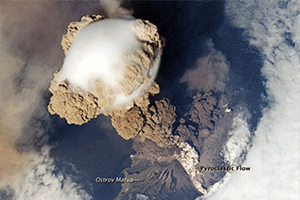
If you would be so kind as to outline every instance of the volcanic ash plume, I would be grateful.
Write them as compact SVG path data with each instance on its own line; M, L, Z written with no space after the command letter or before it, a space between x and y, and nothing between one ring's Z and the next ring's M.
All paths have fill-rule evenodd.
M69 124L76 124L80 125L87 122L101 113L114 116L122 115L135 105L146 106L149 104L148 96L159 93L159 87L154 81L157 74L164 41L157 32L157 27L148 21L131 18L105 19L99 15L85 16L79 22L73 22L69 25L67 34L63 36L62 46L66 56L62 69L58 72L54 74L54 78L49 89L53 95L47 108L51 114L57 114L61 117L66 119Z
M168 99L164 99L158 100L152 105L146 106L140 106L136 105L132 108L124 113L120 114L119 113L112 115L112 124L116 129L119 135L120 135L125 139L135 138L134 137L139 134L141 141L150 140L154 142L160 147L168 147L177 144L179 136L172 134L172 126L175 121L176 115L175 111L175 107L171 105Z

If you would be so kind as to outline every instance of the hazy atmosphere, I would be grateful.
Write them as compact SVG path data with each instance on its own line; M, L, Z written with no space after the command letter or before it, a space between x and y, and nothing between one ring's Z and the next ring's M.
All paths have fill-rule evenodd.
M300 27L300 4L297 0L273 1L238 0L218 1L123 1L119 0L81 1L0 1L0 191L0 199L7 200L165 200L245 200L250 199L273 200L294 200L300 197L299 185L300 175L299 133Z

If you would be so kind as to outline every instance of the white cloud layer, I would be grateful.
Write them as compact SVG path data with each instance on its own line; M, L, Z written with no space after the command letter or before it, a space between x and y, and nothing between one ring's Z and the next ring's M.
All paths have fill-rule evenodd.
M229 166L237 166L241 164L243 160L243 157L244 153L248 151L250 147L250 139L251 135L247 122L247 115L242 113L239 113L233 120L232 128L228 133L229 137L227 142L224 148L222 153L226 162L227 162Z
M57 68L62 53L59 44L62 34L71 18L70 14L66 13L62 15L64 9L59 6L57 2L28 1L24 2L16 2L2 1L0 8L0 22L1 26L0 33L0 140L0 200L89 200L90 196L69 176L65 175L56 168L54 160L50 156L49 149L47 146L47 136L44 132L50 127L49 116L47 112L44 94L48 87L53 73ZM37 150L35 143L45 147Z
M72 179L69 175L65 175L61 172L55 173L56 168L54 160L49 155L50 148L44 146L40 153L31 153L27 156L31 158L30 166L27 172L13 181L9 186L14 189L13 200L65 200L90 200L91 196L76 183Z
M264 109L262 118L259 124L253 140L253 146L249 151L247 158L243 165L252 167L250 172L236 172L232 173L230 178L226 177L225 183L219 187L217 187L208 195L201 199L218 200L251 200L255 199L266 200L292 200L299 199L299 171L300 167L299 156L299 132L300 128L299 119L299 108L300 96L299 92L300 78L300 58L299 54L300 46L300 2L296 0L292 1L261 1L249 0L247 1L227 1L226 6L226 14L235 26L245 29L245 37L249 40L250 44L259 48L263 56L264 61L262 71L267 80L265 87L268 93L269 107Z

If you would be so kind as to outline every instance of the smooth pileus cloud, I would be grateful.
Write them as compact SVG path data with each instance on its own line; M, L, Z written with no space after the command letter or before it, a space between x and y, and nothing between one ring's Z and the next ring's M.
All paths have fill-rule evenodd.
M50 90L53 95L48 107L51 114L58 114L62 117L67 119L68 123L81 124L85 123L96 116L101 113L109 114L117 110L128 110L138 101L146 95L151 87L157 74L161 53L162 55L163 40L158 34L156 26L147 21L139 20L129 17L114 19L105 19L99 16L86 16L82 18L81 22L75 23L75 28L70 23L69 31L63 40L64 49L66 53L66 57L62 69L56 74L51 84Z

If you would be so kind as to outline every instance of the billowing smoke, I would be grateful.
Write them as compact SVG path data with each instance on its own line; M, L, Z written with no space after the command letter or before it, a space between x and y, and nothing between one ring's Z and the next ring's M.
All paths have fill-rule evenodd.
M94 12L99 3L86 3L80 9L70 2L1 2L1 69L0 90L1 94L0 139L0 199L90 199L89 195L67 175L57 172L54 160L49 155L50 149L47 145L47 136L45 132L51 126L46 106L45 95L53 74L60 67L63 56L59 42L68 24L76 13L76 18L85 14ZM115 93L106 92L101 94L113 96L116 100L109 103L101 102L96 102L103 110L112 107L130 107L134 104L141 105L148 105L148 96L159 92L159 86L153 82L156 75L163 45L163 40L158 35L156 27L147 21L136 20L131 17L126 17L121 19L103 20L101 16L83 17L81 22L70 24L68 33L63 39L63 49L66 54L69 50L71 56L76 54L77 50L70 47L79 30L92 22L100 21L87 28L87 32L83 31L83 37L93 33L93 26L100 29L107 28L108 33L103 33L101 37L115 36L120 40L111 40L110 53L100 44L102 58L96 61L101 67L106 66L95 71L99 77L98 82L110 86L120 86ZM68 86L77 91L76 78L69 77L70 63L66 62L61 73L58 73L53 83L61 77L66 79L65 84L75 80L74 86ZM115 2L103 8L110 16L114 15L112 9L123 10L123 14L129 14L126 10L121 8L119 2ZM86 80L88 84L82 87L82 93L88 90L97 91L102 87L92 85ZM105 66L107 59L102 56L118 56ZM107 73L115 73L109 78L101 73L104 68ZM53 92L63 88L52 83ZM64 11L69 6L76 9L69 13ZM117 53L114 48L123 49L122 55ZM112 78L116 77L115 82L108 82ZM118 26L107 26L108 22ZM100 52L95 52L94 56L98 56ZM78 67L78 74L82 68ZM108 67L116 64L113 68ZM123 40L123 45L119 45Z
M231 19L233 24L239 28L245 29L245 36L249 43L259 48L264 59L262 72L266 79L266 87L270 104L268 108L264 109L263 115L253 138L252 146L243 165L251 167L251 171L245 173L235 172L226 180L224 184L212 191L211 194L203 199L215 200L226 199L236 200L241 199L245 200L256 199L273 200L286 199L288 200L299 199L299 170L300 166L299 147L299 100L300 61L299 54L300 45L299 36L299 31L300 17L299 12L300 6L299 1L254 1L227 1L226 6L226 14ZM237 143L242 149L244 143ZM239 122L241 127L244 123ZM241 138L236 138L238 142Z
M50 90L53 94L48 107L51 114L57 113L62 117L67 119L68 123L82 124L102 113L111 115L115 110L129 110L133 105L147 96L157 74L161 53L162 55L163 40L158 34L156 26L147 21L139 20L129 17L114 19L105 19L99 16L86 16L82 18L81 22L74 22L70 24L68 33L64 38L62 42L66 55L62 70L56 73L51 85ZM75 25L77 31L73 31Z
M183 76L181 79L181 82L188 82L188 89L191 91L202 91L207 92L213 90L217 92L223 92L226 86L227 80L228 82L229 63L223 53L215 49L213 41L209 39L203 49L203 55L197 61L196 68L189 69Z
M46 108L47 104L45 94L52 78L52 74L57 70L63 57L59 43L67 25L72 19L74 12L84 13L96 6L87 5L80 11L77 10L72 13L65 12L66 4L63 2L46 2L36 1L24 2L6 1L1 3L0 9L1 17L0 21L1 25L0 39L1 43L0 66L0 175L0 199L17 199L21 200L28 199L42 199L46 200L51 199L90 199L89 195L67 175L62 173L58 173L53 159L49 155L49 148L47 145L47 136L45 132L50 126L49 115Z
M42 120L47 117L47 113L43 106L45 106L42 91L46 88L51 77L50 73L54 70L54 61L40 59L48 53L45 51L44 46L48 46L48 51L52 53L54 58L59 58L59 54L54 51L55 45L50 45L50 40L55 39L54 34L48 34L47 31L49 27L59 26L61 22L56 24L50 23L46 25L43 21L47 16L43 15L40 10L44 7L51 9L48 4L41 5L33 3L22 8L26 14L23 19L17 13L21 5L10 2L1 3L1 53L0 57L1 65L1 71L0 88L1 96L0 141L0 161L1 165L0 176L2 185L10 179L12 174L16 174L26 168L29 161L28 157L16 147L17 143L32 140L37 132L39 134L42 127L37 123L32 124L31 117L36 114ZM50 38L39 42L39 37L43 37L46 33ZM25 18L31 21L30 27L23 23ZM27 126L31 126L25 136L23 131L29 127ZM41 21L35 18L36 14L40 16ZM39 52L39 56L35 55ZM47 65L43 64L47 61ZM22 137L23 141L19 141Z
M141 180L140 181L122 185L122 190L119 194L118 199L128 199L140 193L144 194L152 198L165 199L193 199L202 194L206 194L208 189L217 181L218 181L224 176L220 173L208 173L200 171L200 166L218 166L222 164L223 158L220 154L224 148L224 144L227 140L227 132L230 131L232 118L236 115L234 112L225 113L225 108L218 108L219 100L210 93L196 93L188 104L189 108L184 116L175 116L179 126L175 127L172 121L165 120L174 118L166 116L176 114L169 110L174 110L176 106L172 106L169 101L163 100L156 102L155 110L151 107L148 111L144 111L145 115L149 116L151 112L155 113L152 118L146 117L146 121L138 114L128 113L132 116L120 121L130 124L134 127L139 127L133 123L140 122L148 127L146 132L133 139L133 147L136 153L131 156L132 162L131 168L125 170L125 177ZM154 123L164 128L166 123L173 128L170 135L169 130L153 127L154 135L151 130ZM125 130L131 133L133 129L125 126ZM142 140L141 137L145 135L152 136ZM240 123L239 117L237 117L236 123ZM235 145L228 145L231 149ZM161 125L159 122L161 118L167 118L161 120ZM162 103L165 106L157 106ZM151 190L147 189L151 184ZM160 145L162 140L164 145ZM165 141L169 142L167 145Z
M194 197L199 192L203 193L217 178L209 176L198 176L197 166L204 164L216 165L220 162L217 158L225 131L213 128L220 123L230 124L230 113L225 114L217 105L217 100L208 93L195 95L188 112L183 118L176 119L175 108L168 99L157 100L150 105L149 96L159 93L159 87L154 80L156 76L164 42L158 33L156 26L147 21L121 16L131 14L128 10L121 8L121 1L107 1L102 2L109 17L116 19L105 19L99 15L84 16L81 21L69 23L68 33L63 36L62 45L66 57L61 70L56 72L49 88L53 95L48 107L51 114L58 114L70 123L83 124L102 113L111 116L113 125L121 136L126 139L135 138L137 154L133 158L141 157L143 162L133 160L131 176L144 176L135 169L142 168L151 175L150 181L145 179L143 183L139 182L131 188L123 187L125 194L131 195L132 190L142 188L141 192L150 185L156 185L150 190L144 193L157 196L166 175L167 183L163 189L168 195L170 190L184 199L187 193ZM74 20L70 16L66 19L54 13L64 13L64 9L60 10L59 6L50 6L46 3L31 3L27 6L13 3L1 9L1 23L6 23L1 33L1 74L0 85L1 89L0 148L0 179L1 185L0 198L15 199L64 199L92 199L71 177L56 171L55 162L49 155L50 150L42 139L47 128L41 120L48 122L48 114L43 96L50 83L53 73L62 65L56 60L62 60L59 42L70 20ZM190 90L223 92L227 83L228 63L224 55L215 49L212 42L208 41L203 54L199 59L196 68L188 71L181 80L188 83ZM36 150L32 140L42 141L43 148ZM228 143L227 148L234 147L238 154L239 146L246 143L242 141L235 146ZM153 169L161 173L161 184L155 184L158 180ZM173 125L177 119L179 125L175 131L177 135L173 135ZM92 13L90 8L75 17ZM17 15L21 6L26 16ZM236 124L242 122L243 129L246 122L237 118ZM240 135L232 133L231 142ZM147 196L137 193L137 197L143 199ZM236 157L228 154L227 161ZM52 11L50 17L44 10ZM150 168L145 170L144 161ZM32 120L33 116L39 120ZM221 138L217 141L214 137Z
M236 116L233 120L232 126L230 131L228 131L228 140L224 146L222 153L224 157L225 162L229 164L229 166L237 166L241 165L244 160L244 156L246 152L250 149L250 144L251 135L247 122L248 116L247 118L246 110L245 113L241 112Z
M121 5L123 1L121 0L101 0L100 3L100 5L104 7L106 12L106 15L111 18L121 17L122 16L127 15L131 15L132 13L132 11L122 7Z

